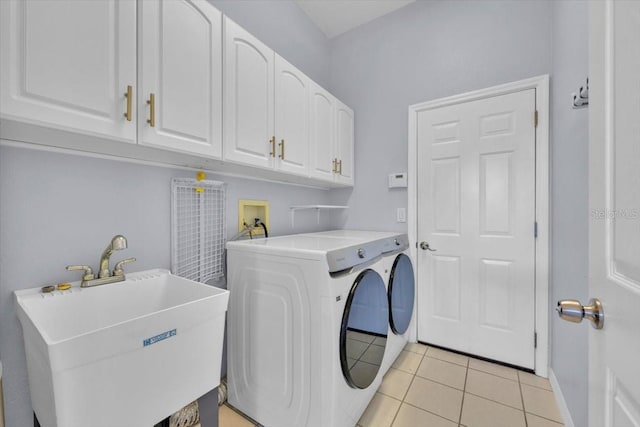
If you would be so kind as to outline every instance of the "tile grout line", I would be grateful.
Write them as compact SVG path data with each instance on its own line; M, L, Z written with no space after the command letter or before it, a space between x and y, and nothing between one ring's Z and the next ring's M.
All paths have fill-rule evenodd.
M523 383L521 382L522 385L524 385L535 388L541 390L542 390L553 393L553 390L551 389L546 388L532 384L527 383Z
M411 407L427 413L437 417L450 422L454 423L456 422L452 420L441 415L431 411L412 404L407 402L401 402L404 404Z
M463 410L465 397L466 393L466 389L468 376L469 371L470 359L467 360L467 365L465 373L465 379L461 404L459 417L458 424L460 427L461 423L462 416Z
M525 405L524 400L522 389L522 384L520 380L520 375L521 374L517 373L518 379L518 385L520 392L521 399L523 410L524 419L525 423L525 427L528 427L528 421L526 415L526 409Z
M537 387L537 386L525 383L520 383L521 393L522 399L523 397L522 386L526 386L531 387L544 392L551 393L553 398L555 399L555 394L553 390L549 390L541 387ZM560 422L554 419L548 417L544 415L542 415L532 412L526 411L526 407L524 411L525 413L525 420L526 418L526 414L530 414L535 416L549 421L558 424L564 425L564 424L561 420ZM523 408L524 406L524 400L523 402Z
M513 380L514 379L509 378L489 372L473 368L470 367L467 369L482 373L487 375L491 375L495 377L507 380L514 382L519 383L519 379ZM519 378L517 372L516 370L516 376Z
M425 355L423 354L416 370L412 375L411 381L409 385L404 393L396 414L395 414L391 424L390 427L392 427L395 422L400 410L405 402L405 399L415 379L417 371L422 363L424 359ZM426 355L426 351L425 349L425 353Z

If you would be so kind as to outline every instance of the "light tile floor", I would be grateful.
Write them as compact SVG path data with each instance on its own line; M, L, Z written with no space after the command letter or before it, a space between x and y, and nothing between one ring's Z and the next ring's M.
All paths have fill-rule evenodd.
M514 369L419 344L408 344L385 376L380 387L358 423L360 427L563 427L562 421L548 380ZM220 408L220 427L249 427L255 425L227 405Z

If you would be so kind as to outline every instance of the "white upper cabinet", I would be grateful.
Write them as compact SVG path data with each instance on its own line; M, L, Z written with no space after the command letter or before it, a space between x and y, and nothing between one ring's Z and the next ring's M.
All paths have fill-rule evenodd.
M273 167L276 145L274 130L274 52L256 38L228 18L224 16L225 52L224 103L224 158L231 161L268 168Z
M206 0L0 0L0 138L110 155L209 169L216 169L258 177L332 187L353 185L353 111L255 37L220 12Z
M335 98L327 91L316 84L312 82L310 96L310 173L312 177L333 181L336 171L337 164L335 155L335 133L334 129L335 117Z
M135 102L129 102L129 122L125 116L128 100L125 94L130 86L132 95L129 100L135 96L136 76L136 2L112 0L94 1L61 0L57 1L31 1L1 0L0 5L0 107L2 118L95 135L134 143L136 139L135 114Z
M347 185L353 185L354 141L354 114L352 110L315 83L311 85L310 100L310 172L312 177Z
M276 168L289 173L308 175L309 171L308 165L309 131L309 88L311 80L298 70L278 55L275 56L275 132L277 148L276 153Z
M145 0L139 2L140 26L138 113L139 143L143 145L156 146L180 152L193 153L212 158L222 158L222 14L205 0Z
M341 102L336 99L336 157L338 161L336 176L336 181L349 185L353 185L354 179L353 174L354 152L354 114L352 110Z

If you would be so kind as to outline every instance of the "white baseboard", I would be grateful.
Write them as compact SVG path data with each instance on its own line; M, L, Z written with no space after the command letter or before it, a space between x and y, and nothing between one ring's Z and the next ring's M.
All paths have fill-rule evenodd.
M573 421L560 386L553 370L550 367L548 371L549 375L549 380L551 384L554 394L558 409L563 420L565 427L576 427Z

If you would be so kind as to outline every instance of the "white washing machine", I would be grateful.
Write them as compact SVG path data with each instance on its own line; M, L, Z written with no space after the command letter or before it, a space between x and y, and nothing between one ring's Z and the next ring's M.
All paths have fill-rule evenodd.
M385 374L407 344L409 333L408 329L411 323L415 299L415 273L409 252L407 235L401 233L358 231L354 230L335 230L313 234L318 235L351 238L365 238L372 239L376 238L384 242L382 254L383 258L382 269L388 296L389 308L389 327L385 353L381 370Z
M337 233L314 233L228 243L228 288L230 292L228 315L228 371L229 403L267 427L354 426L375 393L382 379L389 326L388 296L384 278L387 248L393 246L398 253L409 247L406 234L357 232L349 236Z

